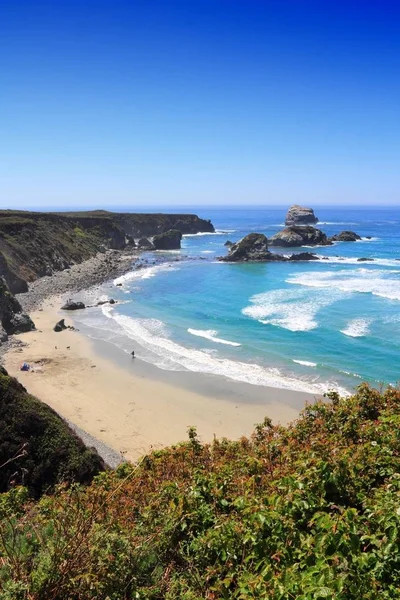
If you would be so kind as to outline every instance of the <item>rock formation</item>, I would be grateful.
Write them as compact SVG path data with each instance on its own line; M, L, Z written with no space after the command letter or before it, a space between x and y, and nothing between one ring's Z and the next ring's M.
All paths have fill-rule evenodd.
M92 211L61 213L43 213L23 211L0 210L0 277L4 278L13 294L28 291L27 283L45 275L50 276L56 272L82 262L101 252L111 249L119 250L129 247L134 248L134 238L153 236L172 229L184 233L214 232L214 227L209 220L201 219L197 215L175 214L150 214L116 213L105 211Z
M78 301L68 300L61 308L63 309L61 310L66 310L71 311L85 309L85 304L82 302Z
M305 207L295 204L290 207L287 213L285 221L285 225L289 226L294 225L304 225L315 224L318 222L318 218L315 215L313 209Z
M2 278L0 278L0 341L6 341L9 334L22 333L35 329L35 325L29 316L23 313L21 305L11 293L8 287Z
M306 245L310 246L323 245L331 245L332 243L322 231L316 228L309 226L290 226L282 230L270 238L269 242L271 246L290 247L298 247Z
M287 256L268 251L268 240L264 234L252 233L246 236L236 243L232 245L227 256L217 259L225 262L289 262L302 261L319 260L318 256L312 253L304 252Z
M358 240L361 240L361 236L360 236L356 233L352 231L343 231L338 234L333 235L331 238L329 238L331 242L337 241L350 242L354 242Z
M150 240L144 237L143 237L141 238L140 238L137 244L138 249L145 250L154 250L155 248Z
M181 245L182 233L178 230L170 230L166 232L158 235L153 236L153 244L156 250L169 250L180 249Z

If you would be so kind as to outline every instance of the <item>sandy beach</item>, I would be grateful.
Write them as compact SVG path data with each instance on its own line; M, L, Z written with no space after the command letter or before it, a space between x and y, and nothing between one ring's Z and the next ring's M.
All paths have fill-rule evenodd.
M10 349L4 357L4 364L10 374L16 376L28 391L42 400L71 422L124 456L127 460L134 460L149 451L187 439L187 427L196 425L200 438L204 441L211 441L214 436L236 439L244 435L250 435L256 423L261 422L266 415L276 423L285 424L297 418L299 409L288 401L294 395L298 398L300 407L308 400L314 400L311 395L270 388L262 388L262 401L240 402L202 394L156 379L150 379L136 372L135 361L131 361L131 368L122 368L96 351L96 345L81 332L68 329L59 333L53 331L54 324L61 318L59 310L60 300L50 298L44 302L42 309L31 314L38 330L18 336L25 346ZM39 365L37 370L30 372L21 372L20 367L23 361ZM66 325L73 325L72 319L64 312ZM288 403L283 402L286 393Z

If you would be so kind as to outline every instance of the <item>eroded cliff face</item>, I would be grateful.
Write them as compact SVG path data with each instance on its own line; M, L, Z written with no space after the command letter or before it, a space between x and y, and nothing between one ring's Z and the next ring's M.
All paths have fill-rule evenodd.
M32 330L35 328L34 324L30 317L22 312L22 308L20 304L10 291L4 280L0 277L0 344L8 339L9 334L21 333Z
M27 292L27 283L45 275L50 275L89 258L102 251L109 249L121 249L134 246L133 238L156 235L174 229L183 233L213 232L214 228L211 222L192 215L114 213L105 211L97 211L69 213L37 213L22 211L0 211L0 277L4 278L13 293Z

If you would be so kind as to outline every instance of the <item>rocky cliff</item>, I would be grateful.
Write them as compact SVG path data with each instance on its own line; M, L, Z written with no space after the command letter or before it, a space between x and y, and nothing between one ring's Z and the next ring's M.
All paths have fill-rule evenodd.
M44 213L0 210L0 277L4 277L13 293L19 293L27 290L27 282L33 281L39 277L51 274L92 257L97 253L109 249L124 249L127 245L134 246L133 238L156 235L172 229L185 233L212 232L214 228L211 222L200 218L195 215L188 215L111 213L106 211L99 211L67 213Z
M0 344L8 339L8 334L20 333L32 330L35 327L33 322L28 315L22 313L22 309L21 306L17 300L11 293L4 280L0 277Z

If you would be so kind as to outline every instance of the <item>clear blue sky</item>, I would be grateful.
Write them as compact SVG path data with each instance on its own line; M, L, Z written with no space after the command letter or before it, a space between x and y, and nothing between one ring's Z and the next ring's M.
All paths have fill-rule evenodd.
M78 206L210 204L286 204L299 201L311 204L400 204L400 2L357 0L270 0L3 0L0 4L0 206L14 207L46 205Z

